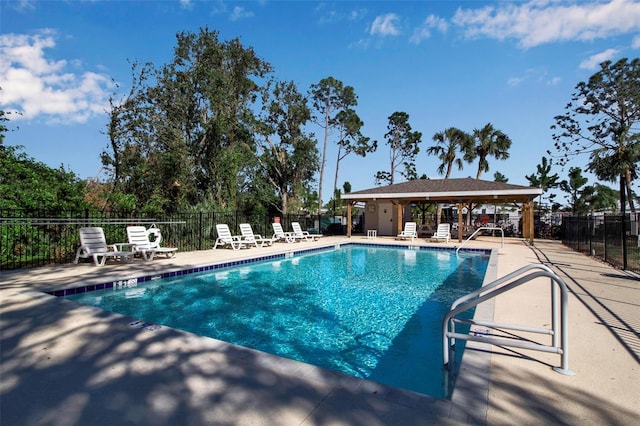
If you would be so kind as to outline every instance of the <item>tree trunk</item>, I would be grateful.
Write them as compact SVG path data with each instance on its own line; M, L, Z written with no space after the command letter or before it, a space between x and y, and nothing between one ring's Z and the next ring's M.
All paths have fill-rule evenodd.
M286 191L281 191L281 204L282 202L281 209L280 208L283 217L287 215L288 211L287 204L288 206L288 195Z
M629 170L628 169L625 173L625 184L626 194L628 199L629 207L631 213L635 213L635 208L631 186L631 174Z
M620 193L621 215L621 235L623 266L623 270L627 270L627 258L626 235L626 193L625 189L626 185L626 178L625 174L620 174Z
M326 153L328 137L329 121L329 115L328 110L325 114L325 130L323 146L321 165L319 178L318 193L318 216L321 216L322 212L322 193L323 179L326 161Z
M333 194L334 206L334 210L333 214L335 215L336 213L335 208L336 202L337 186L339 171L339 166L341 158L340 159L341 154L341 150L342 146L338 144L338 153L336 163L335 175L334 179Z

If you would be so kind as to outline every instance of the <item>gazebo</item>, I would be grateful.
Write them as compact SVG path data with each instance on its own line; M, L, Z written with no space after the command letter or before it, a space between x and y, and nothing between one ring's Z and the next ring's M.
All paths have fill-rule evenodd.
M533 200L542 194L542 189L538 188L469 178L458 178L454 179L420 179L343 194L341 198L348 201L347 210L347 217L351 218L352 209L355 204L361 202L366 203L366 214L373 215L385 223L389 222L396 225L394 232L400 233L403 227L404 207L413 203L420 202L451 204L457 205L460 213L465 206L473 204L512 204L521 205L523 224L523 236L533 243L534 233L534 217ZM348 219L347 234L350 238L352 231L352 222ZM458 217L458 228L463 229L461 213ZM458 239L462 242L462 232L458 232Z

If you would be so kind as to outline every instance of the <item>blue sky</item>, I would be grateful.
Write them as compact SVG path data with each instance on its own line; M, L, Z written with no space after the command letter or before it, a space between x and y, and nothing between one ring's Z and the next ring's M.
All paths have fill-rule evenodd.
M108 147L105 133L107 98L115 91L114 80L125 94L131 81L130 61L151 62L158 66L171 61L177 32L196 32L204 26L219 31L221 41L237 37L274 67L274 75L281 80L293 80L302 92L329 75L354 88L358 98L357 112L365 123L362 133L380 142L377 152L366 157L347 157L340 165L339 186L349 180L354 191L373 187L375 172L390 169L389 148L383 141L389 116L396 111L408 112L413 129L422 132L422 148L416 162L418 173L437 179L438 160L425 154L434 134L451 126L470 132L490 122L511 137L513 142L508 161L489 160L490 170L480 178L490 180L497 170L515 184L529 185L524 175L532 174L548 149L553 149L552 130L553 116L562 114L577 83L588 79L603 61L640 56L640 1L626 0L588 1L331 1L197 1L193 0L133 1L66 1L0 0L0 106L12 112L5 144L25 146L25 153L53 167L64 166L83 178L99 176L101 168L99 154ZM336 150L329 149L323 199L328 201L333 183ZM555 166L553 170L565 180L569 166L585 166L587 157L574 159L565 169ZM477 162L454 171L452 177L476 176ZM321 136L321 128L310 126L310 130Z

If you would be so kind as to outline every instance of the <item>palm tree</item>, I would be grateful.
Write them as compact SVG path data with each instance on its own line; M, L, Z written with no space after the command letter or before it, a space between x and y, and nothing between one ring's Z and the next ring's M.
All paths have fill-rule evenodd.
M500 172L495 172L494 175L494 182L504 183L508 183L508 178ZM494 203L494 226L497 226L497 204Z
M479 179L482 173L489 171L488 157L491 156L499 160L504 160L509 158L509 150L512 143L511 139L501 131L494 128L492 124L488 123L481 129L474 129L473 134L474 143L469 146L465 153L464 159L468 162L471 162L478 158L478 169L476 179Z
M487 123L482 129L474 129L473 134L473 142L466 147L464 158L469 164L478 158L478 167L476 179L480 178L482 172L488 172L489 168L488 157L491 156L499 160L504 160L509 158L509 149L512 142L510 138L500 130L494 128L491 123ZM470 203L468 207L469 213L467 220L467 225L471 224L471 212L474 206Z
M438 174L445 175L445 179L449 179L454 163L457 167L461 171L463 167L463 162L462 158L458 157L458 152L463 153L469 149L469 145L473 142L471 136L463 131L454 127L450 127L443 131L435 134L432 139L437 143L427 149L427 154L436 156L441 162L437 170ZM440 224L442 211L442 205L438 203L437 210L437 224Z
M457 167L461 171L463 167L463 159L457 156L458 152L464 153L472 142L471 136L463 131L454 127L451 127L443 131L436 133L432 139L437 143L427 149L427 154L437 156L441 163L438 167L437 172L441 175L445 174L445 179L449 179L454 163Z

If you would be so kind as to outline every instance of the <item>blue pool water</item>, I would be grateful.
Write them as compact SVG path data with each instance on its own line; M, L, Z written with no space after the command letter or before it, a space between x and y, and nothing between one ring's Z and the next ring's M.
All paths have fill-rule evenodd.
M453 251L357 246L348 246L339 249L199 273L139 284L134 288L100 290L66 297L76 301L150 322L184 330L356 376L438 397L446 397L442 355L441 323L453 300L481 286L488 262L488 255L480 253L458 257Z

